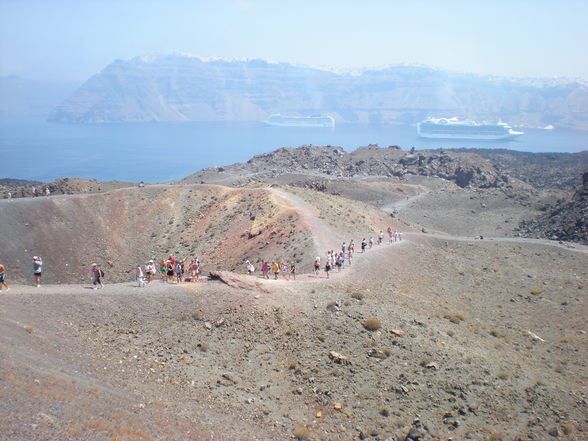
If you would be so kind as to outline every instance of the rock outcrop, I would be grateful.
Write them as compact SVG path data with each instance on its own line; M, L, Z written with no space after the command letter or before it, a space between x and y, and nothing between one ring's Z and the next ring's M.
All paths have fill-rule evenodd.
M271 182L285 173L320 177L328 179L362 177L403 177L409 175L434 177L451 181L460 187L487 188L500 188L523 184L502 172L488 160L474 154L445 151L404 151L396 146L381 148L375 145L360 148L349 154L339 146L312 146L306 145L298 148L285 147L269 153L255 156L247 162L224 167L216 167L203 170L186 178L186 182L226 183L227 177L233 180L233 184L239 183L239 178L264 182Z
M545 213L534 219L527 221L523 221L519 226L518 231L523 235L529 237L541 237L550 239L583 243L588 245L588 170L582 175L582 186L575 192L570 200L560 199L554 204L543 207Z
M505 149L457 149L453 152L473 153L487 159L501 171L530 185L537 189L546 190L557 190L574 191L578 186L578 178L588 167L588 150L572 153L536 152L538 153L516 151Z

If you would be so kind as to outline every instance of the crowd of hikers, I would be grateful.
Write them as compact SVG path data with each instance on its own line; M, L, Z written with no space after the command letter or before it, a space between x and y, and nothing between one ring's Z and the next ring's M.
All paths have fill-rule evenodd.
M157 264L154 257L143 265L134 264L135 279L139 287L144 287L158 278L161 282L172 283L198 282L201 272L202 261L196 256L189 260L177 260L171 255L166 259L160 259ZM330 274L333 270L340 272L346 265L352 265L356 242L352 239L348 242L342 242L340 250L327 250L323 268L321 262L321 257L317 255L313 265L314 274L318 277L323 269L328 279ZM261 260L260 267L261 277L269 280L273 274L273 279L296 280L297 268L295 261L287 263L283 260L277 260L271 261ZM382 245L385 240L385 233L381 231L375 236L363 237L360 243L360 252L364 253L375 245ZM92 289L104 288L103 278L105 274L100 265L93 262L91 266L91 277ZM38 256L33 256L33 274L36 287L40 287L43 270L43 259ZM394 231L389 227L387 231L388 243L403 241L403 232ZM0 264L0 292L5 288L7 292L9 288L6 282L7 271L4 265ZM245 260L245 267L248 275L255 275L256 269L251 260Z
M326 257L324 261L324 267L321 267L321 257L317 256L314 261L313 266L314 274L318 277L323 269L328 279L332 270L339 272L344 268L345 264L352 265L355 249L355 242L352 238L349 242L342 242L340 251L330 250L326 252ZM266 279L270 279L270 274L273 274L273 278L277 280L281 277L287 280L296 280L296 263L294 262L287 264L282 260L278 260L271 262L262 259L261 264L261 276ZM368 239L364 238L360 241L361 253L365 253L367 249L371 249L375 244L382 245L385 240L385 234L381 230L376 237L370 235ZM399 242L403 240L403 233L398 231L393 231L389 226L387 230L388 243ZM245 263L247 274L251 275L255 273L255 266L247 259Z
M200 279L202 261L197 257L192 258L189 263L183 260L177 260L171 255L166 259L159 260L156 265L154 258L150 260L143 266L139 264L134 264L135 272L135 276L139 287L144 287L156 279L159 274L160 281L170 283L196 282Z

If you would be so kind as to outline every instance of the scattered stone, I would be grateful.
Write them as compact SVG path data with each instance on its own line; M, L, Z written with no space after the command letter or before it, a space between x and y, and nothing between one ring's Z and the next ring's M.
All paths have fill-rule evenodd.
M561 429L564 435L570 435L572 434L574 430L574 426L573 424L568 422L561 427Z
M326 309L331 312L336 312L340 310L340 306L339 302L330 302L329 304L328 302Z
M380 359L384 359L388 357L389 354L384 351L377 349L373 348L368 351L368 356L374 358Z
M427 435L428 431L426 427L421 424L420 420L416 419L413 423L413 425L409 432L403 441L418 441L423 440Z
M220 376L226 380L230 382L230 383L237 384L237 380L231 375L233 374L228 373L224 373Z
M310 430L303 426L299 425L294 430L293 434L296 439L301 440L309 440L311 435Z
M40 412L36 415L38 420L40 420L42 424L49 426L54 426L56 422L54 417L45 413Z
M527 331L527 335L531 337L532 339L536 341L544 342L546 341L534 333L530 331Z
M368 318L361 323L366 330L373 331L377 330L381 328L381 323L378 319L372 318Z
M350 362L347 357L344 356L332 350L329 354L329 358L336 363L345 365L350 364Z

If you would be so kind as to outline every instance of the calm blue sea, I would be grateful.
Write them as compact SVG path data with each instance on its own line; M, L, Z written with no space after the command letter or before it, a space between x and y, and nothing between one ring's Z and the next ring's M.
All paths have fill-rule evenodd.
M268 152L284 146L296 147L304 144L341 146L347 151L352 151L358 147L373 144L381 146L398 145L404 149L459 148L463 147L502 148L530 152L575 152L588 150L588 132L558 129L552 130L525 129L525 135L515 140L495 142L465 141L434 141L418 139L415 126L386 126L340 125L333 129L319 128L280 128L257 123L155 123L75 125L47 123L43 121L0 121L0 177L50 181L58 177L75 177L111 180L158 182L180 179L205 167L246 161L253 155Z

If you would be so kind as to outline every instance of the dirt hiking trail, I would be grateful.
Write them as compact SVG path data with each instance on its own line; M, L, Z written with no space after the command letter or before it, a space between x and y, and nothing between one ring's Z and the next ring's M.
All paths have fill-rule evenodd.
M354 252L353 263L325 278L324 261L318 276L309 267L299 266L296 280L268 279L238 271L220 271L227 281L204 280L194 283L170 284L157 280L140 289L129 272L129 282L106 284L104 289L92 290L89 283L33 286L8 282L11 290L0 294L0 440L186 440L195 441L308 440L312 441L403 440L415 427L416 416L425 424L418 438L424 441L458 439L547 439L548 433L557 433L560 440L586 440L586 347L586 246L519 238L476 238L438 233L406 232L403 240ZM272 187L268 191L280 208L295 210L311 236L305 244L324 260L326 250L339 250L344 238L321 212L321 203L311 204L284 189ZM389 209L401 209L415 199L408 198ZM371 221L352 227L364 232ZM203 273L217 268L208 264ZM313 196L310 201L329 200Z

